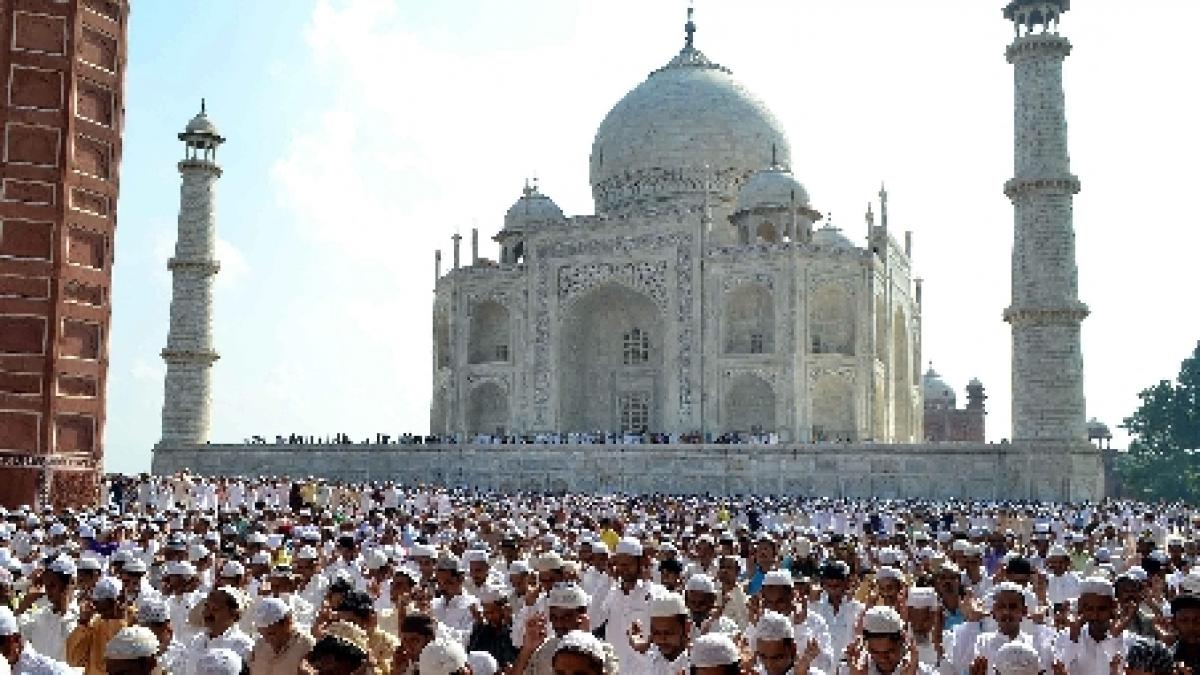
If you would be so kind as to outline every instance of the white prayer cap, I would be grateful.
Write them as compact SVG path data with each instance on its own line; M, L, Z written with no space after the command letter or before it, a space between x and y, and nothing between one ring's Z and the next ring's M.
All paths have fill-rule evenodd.
M0 606L0 636L8 636L17 634L19 630L17 619L10 608L6 606Z
M220 577L242 577L246 571L239 561L229 560L222 567L220 573Z
M890 579L903 582L904 578L903 574L896 568L888 566L877 568L876 573L876 579L879 580Z
M256 544L267 545L267 539L266 535L260 532L253 532L248 535L246 540L248 544Z
M1047 558L1060 557L1069 557L1069 553L1065 547L1056 543L1048 549Z
M892 548L883 548L878 553L878 560L881 565L892 566L898 563L900 559L900 555L899 552Z
M472 675L495 675L498 671L498 665L495 659L490 653L483 651L473 651L468 654L467 658L471 671Z
M48 529L48 535L52 537L65 535L67 532L66 527L62 523L54 522Z
M1186 594L1193 595L1200 595L1200 573L1193 571L1185 575L1180 581L1178 585L1179 590Z
M793 579L790 571L784 569L779 570L771 570L765 574L762 582L762 586L779 586L791 588L793 585Z
M196 666L196 675L240 675L242 668L242 658L235 652L227 648L208 649L199 659Z
M964 548L962 552L965 557L972 558L981 556L983 551L982 547L977 544L972 543L968 543Z
M797 557L808 557L811 553L811 543L808 539L800 538L795 543L794 547Z
M73 577L77 574L77 566L72 559L66 556L59 556L52 561L48 567L49 571L62 575Z
M1125 573L1127 575L1131 578L1139 582L1144 582L1148 580L1148 575L1142 567L1136 565L1128 568Z
M171 561L166 564L164 570L165 575L170 576L192 577L197 575L197 571L192 563L184 561Z
M508 575L525 574L530 573L530 567L528 561L521 559L513 561L509 566L508 571Z
M159 640L151 630L143 626L133 626L120 629L109 641L105 647L104 655L106 659L117 660L132 660L152 657L156 655L160 646Z
M468 665L467 655L463 648L456 640L442 639L437 639L425 646L421 651L418 664L418 671L423 675L454 675Z
M381 550L377 549L371 549L364 557L364 561L365 565L368 570L377 570L389 565L389 560L387 554Z
M93 600L99 601L108 600L115 600L119 598L122 590L122 585L120 580L114 577L103 577L96 582L92 590L91 596Z
M1037 675L1041 669L1038 653L1032 646L1023 641L1017 640L1003 645L997 652L992 666L1001 675Z
M95 531L93 527L87 524L79 526L79 537L83 539L91 539L95 538Z
M939 603L939 599L934 588L927 587L916 587L909 589L906 603L909 608L922 609L934 609L938 607Z
M146 563L140 558L134 558L123 565L122 573L139 574L145 574L148 570Z
M254 610L254 616L255 624L259 627L271 626L282 621L291 615L291 608L287 603L280 599L275 597L268 597L259 601Z
M791 619L775 611L766 610L754 628L754 635L757 640L763 640L772 641L788 639L795 639L795 628Z
M625 537L620 540L617 545L615 551L615 555L628 555L638 557L643 556L643 547L640 541L633 537Z
M224 594L232 600L240 612L246 609L249 601L245 594L240 589L227 585L219 587L215 590Z
M678 616L686 616L689 612L682 596L676 593L665 593L651 597L649 611L652 618L656 617L660 618Z
M169 609L165 602L158 596L152 595L139 600L137 610L137 623L144 625L152 625L165 623L170 620Z
M270 554L266 551L260 551L250 556L249 564L257 566L270 565L271 561Z
M536 569L540 572L543 571L558 570L563 568L564 562L561 556L553 551L545 553L537 558L535 562Z
M423 544L414 544L409 551L409 558L434 558L436 555L436 549L431 546Z
M1010 581L1004 581L994 586L990 593L993 597L999 593L1008 592L1019 594L1024 598L1026 591L1025 587Z
M98 571L102 569L101 561L93 555L83 555L76 564L77 570Z
M598 539L589 543L591 553L596 554L602 553L607 555L611 552L607 544L603 541Z
M717 667L729 665L740 665L740 653L738 648L728 636L720 633L710 633L698 637L693 643L691 653L691 660L694 667L700 668Z
M556 584L549 593L548 598L549 607L571 608L575 609L587 607L590 601L588 595L581 587L576 584L565 583L563 584Z
M865 612L863 619L863 632L874 634L893 634L902 632L904 628L904 621L893 608L885 606L871 608Z
M481 562L488 563L488 556L487 551L478 549L471 549L464 552L463 561L468 564L474 562Z
M685 586L685 591L693 591L702 592L708 594L715 594L718 592L716 584L712 578L706 574L695 574L687 579Z
M480 603L491 603L498 602L504 599L505 595L505 591L502 587L488 583L479 589L477 596Z
M954 552L960 553L964 552L969 544L968 540L962 539L957 539L952 543L951 550Z
M188 559L192 562L197 562L211 555L211 551L206 546L199 544L194 544L189 549Z
M316 549L308 544L300 548L295 556L297 560L316 560L318 556Z
M602 664L607 665L607 656L603 643L589 632L580 630L572 630L560 640L555 649L555 654L561 651L567 651L584 654L591 657Z
M1080 582L1079 589L1079 593L1081 597L1085 595L1096 595L1106 597L1115 597L1114 588L1112 583L1103 577L1090 577Z

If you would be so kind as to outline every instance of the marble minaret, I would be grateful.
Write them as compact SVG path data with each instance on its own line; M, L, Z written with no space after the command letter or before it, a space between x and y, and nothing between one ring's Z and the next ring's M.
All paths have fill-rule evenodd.
M215 194L216 183L222 172L216 161L217 148L225 141L208 118L202 101L200 113L189 122L178 138L185 142L185 157L177 164L182 177L180 206L175 254L167 263L173 279L169 334L166 347L161 353L166 365L161 444L175 446L206 443L208 439L211 414L211 369L218 356L213 346L212 327L212 295L214 278L219 269L215 254L216 235Z
M1011 0L1003 13L1015 25L1016 37L1007 50L1007 59L1015 68L1015 175L1004 187L1014 206L1014 238L1012 256L1012 300L1003 317L1012 327L1012 439L1057 448L1070 448L1086 441L1080 326L1089 309L1079 300L1073 222L1073 197L1080 189L1080 181L1071 173L1062 75L1064 59L1072 49L1070 41L1058 34L1059 19L1070 7L1070 0Z

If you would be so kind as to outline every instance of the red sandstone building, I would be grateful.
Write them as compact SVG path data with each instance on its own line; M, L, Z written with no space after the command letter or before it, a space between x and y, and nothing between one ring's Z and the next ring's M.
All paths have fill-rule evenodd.
M985 402L984 386L976 379L972 379L966 388L967 402L965 408L958 408L954 390L933 369L931 364L923 379L925 440L933 442L955 441L978 442L985 442Z
M101 467L114 236L124 97L123 87L128 11L128 0L0 0L0 72L3 76L3 104L0 108L0 441L0 506L45 503L64 505L94 501Z

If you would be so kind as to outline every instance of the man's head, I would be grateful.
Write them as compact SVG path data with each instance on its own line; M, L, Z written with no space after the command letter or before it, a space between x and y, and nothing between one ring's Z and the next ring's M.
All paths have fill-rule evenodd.
M1190 645L1195 645L1200 642L1200 596L1188 594L1182 594L1176 596L1171 602L1171 623L1180 642Z
M409 661L414 662L418 659L422 649L435 638L437 622L431 617L423 614L408 614L402 621L399 627L400 646L403 653Z
M317 642L306 657L308 664L320 675L350 675L358 671L367 660L368 656L368 650L364 639L361 643L341 636L328 633Z
M910 627L915 634L927 636L934 627L940 604L936 591L930 587L914 587L909 590L907 598L907 616Z
M548 597L548 611L550 622L556 636L562 637L573 630L587 630L587 610L589 599L586 593L577 585L564 583L552 589Z
M763 608L789 616L794 612L795 600L795 590L791 573L786 570L772 570L765 575L760 592Z
M797 655L797 647L795 641L795 629L789 615L767 610L755 626L756 641L755 642L756 656L767 675L783 675L791 670Z
M208 595L204 603L203 622L211 637L220 636L232 626L238 622L245 608L245 600L240 590L226 586L212 590Z
M106 672L115 675L149 675L154 671L157 664L157 655L160 649L159 638L148 628L141 626L124 627L110 639L104 650Z
M624 584L634 583L642 577L643 547L637 539L630 537L620 540L611 559L611 567L614 575Z
M1106 637L1115 615L1115 594L1112 584L1103 578L1090 578L1081 582L1078 603L1078 610L1080 618L1086 623L1090 634L1094 639L1099 640Z
M1016 635L1019 631L1019 627L1027 612L1025 589L1011 582L1003 582L992 590L992 615L1002 633L1011 637Z
M683 598L675 593L667 593L652 598L650 602L650 639L666 659L674 661L687 647L691 630L691 624L687 607Z
M471 671L466 652L456 640L444 639L438 639L426 645L422 650L419 656L417 671L423 675L470 675Z
M821 588L831 600L839 600L844 596L848 588L850 571L848 565L841 561L832 561L822 566L819 572Z
M895 672L903 657L905 644L904 632L905 626L904 621L892 607L881 606L869 609L863 616L863 637L867 652L880 673L887 674Z
M24 646L24 642L20 632L17 620L11 609L6 606L0 606L0 655L11 664L15 664L20 658Z
M275 597L261 599L255 607L255 623L259 632L268 645L277 651L281 650L293 634L292 608L284 601Z

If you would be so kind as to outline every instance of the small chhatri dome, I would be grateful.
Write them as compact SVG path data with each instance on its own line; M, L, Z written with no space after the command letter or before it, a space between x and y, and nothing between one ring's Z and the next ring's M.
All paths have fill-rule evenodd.
M506 213L504 221L504 230L510 230L526 229L531 226L564 221L565 217L563 212L552 199L541 193L535 180L531 186L527 181L520 197Z
M219 136L217 128L209 118L206 113L206 104L203 98L200 112L189 121L185 129L186 134Z
M956 395L953 388L949 386L933 368L931 363L923 378L923 392L925 404L953 408L956 404Z
M737 210L742 211L757 208L780 208L807 207L809 203L809 196L805 188L798 182L787 168L777 164L766 169L760 170L749 178L738 193Z
M857 247L843 234L841 229L832 224L832 215L823 227L813 232L812 239L812 243L819 246L836 249L853 249Z
M1112 438L1112 434L1108 426L1094 417L1087 422L1087 431L1089 439L1093 440L1100 439L1108 439Z
M776 147L776 162L784 167L791 164L790 147L782 127L766 106L733 77L729 70L711 61L694 46L695 25L689 16L685 46L667 65L656 70L615 105L598 128L590 157L590 180L597 213L623 213L693 198L698 204L708 179L714 180L715 197L725 204L733 204L738 187L759 169L772 163L771 148Z

